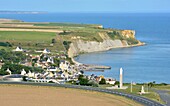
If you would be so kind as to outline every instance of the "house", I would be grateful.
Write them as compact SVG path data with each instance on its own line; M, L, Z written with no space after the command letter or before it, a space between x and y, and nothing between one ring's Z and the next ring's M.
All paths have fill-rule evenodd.
M10 76L12 73L9 69L9 67L6 71L8 73L9 73Z
M26 71L24 69L21 71L21 75L24 75L22 76L26 75Z
M51 57L47 59L47 63L51 63L54 64L53 57L52 59Z
M48 70L46 71L51 72L55 72L59 70L57 67L51 67L46 69Z
M61 60L59 65L59 69L60 67L62 71L67 70L69 69L70 63L68 62L69 61Z
M105 78L106 82L106 84L110 84L114 85L116 83L116 79L110 78Z
M49 51L46 47L43 51L44 54L49 54L50 53L50 49Z
M0 70L4 64L1 60L0 63Z
M35 76L35 75L34 71L32 74L31 71L30 71L26 74L29 75L27 76L31 78Z
M19 45L14 51L22 52L23 50Z

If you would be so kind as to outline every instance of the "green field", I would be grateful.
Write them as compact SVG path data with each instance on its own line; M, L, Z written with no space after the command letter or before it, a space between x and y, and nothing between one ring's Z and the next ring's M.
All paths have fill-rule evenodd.
M65 50L64 45L63 47L63 42L70 42L69 44L77 40L89 41L93 41L102 42L102 41L107 39L111 39L116 40L114 39L126 40L128 44L135 44L137 40L135 39L127 39L123 37L124 36L119 33L123 30L109 29L102 28L102 25L92 24L84 24L64 23L54 23L42 22L44 23L36 22L31 22L33 23L19 21L21 22L5 22L0 23L0 40L1 44L5 43L9 43L11 44L13 49L17 46L22 46L22 48L25 48L31 50L47 48L51 50L57 51L61 51ZM52 39L55 39L55 43L52 44ZM120 32L118 33L113 33L115 32ZM66 50L69 46L68 44Z
M88 24L81 24L67 23L39 23L37 24L33 24L36 26L54 26L67 27L96 27L100 25Z
M0 31L0 40L3 41L1 40L9 41L13 41L26 42L24 41L30 42L28 41L33 42L50 42L52 38L55 38L56 34L51 32L38 32L22 31Z

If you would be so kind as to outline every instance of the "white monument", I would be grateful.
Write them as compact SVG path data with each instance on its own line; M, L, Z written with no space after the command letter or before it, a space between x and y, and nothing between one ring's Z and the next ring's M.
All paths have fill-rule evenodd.
M139 93L140 95L144 94L148 94L150 92L145 92L144 87L143 85L141 88L141 91Z
M120 76L119 87L122 88L123 86L123 70L124 69L120 68Z
M119 84L119 88L118 85L110 87L107 87L107 89L127 89L129 87L127 86L123 86L123 68L120 68L120 73Z
M142 86L141 91L142 94L145 93L144 88L144 86Z

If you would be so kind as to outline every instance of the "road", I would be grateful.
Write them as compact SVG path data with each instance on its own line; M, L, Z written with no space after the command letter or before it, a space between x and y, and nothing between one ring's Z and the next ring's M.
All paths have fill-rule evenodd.
M26 85L41 86L45 86L60 87L70 88L79 89L93 91L102 92L106 93L111 94L122 96L128 98L137 102L146 106L167 106L162 104L161 104L157 102L143 97L134 95L121 92L112 90L99 88L95 87L84 86L74 85L63 84L47 83L38 83L22 82L0 82L0 84L15 84Z
M168 91L162 90L156 90L156 91L160 96L162 99L163 100L166 102L166 106L170 106L170 94L168 94Z

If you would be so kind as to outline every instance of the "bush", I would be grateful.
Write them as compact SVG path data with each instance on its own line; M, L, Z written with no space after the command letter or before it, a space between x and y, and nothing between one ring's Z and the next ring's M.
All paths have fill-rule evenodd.
M63 41L63 44L67 51L69 49L71 42L72 41Z
M27 81L26 77L27 78L26 76L21 77L23 78L23 81Z
M138 40L137 40L133 38L127 38L127 40L126 38L127 42L129 45L134 44L138 44L139 43Z
M8 42L0 42L0 46L8 47L12 47L12 45Z
M90 81L88 79L83 76L85 75L79 75L79 79L78 77L79 83L81 85L89 85L88 82Z
M53 81L49 81L49 83L55 83Z
M161 83L159 84L165 86L169 84L166 83Z
M57 42L56 41L55 39L52 39L52 42L53 44Z
M89 80L86 78L82 78L80 81L80 85L87 85L88 87L89 83L88 85Z
M88 83L89 86L98 87L99 86L97 82L93 80L90 80Z
M115 85L119 85L119 81L117 81L116 80Z
M99 83L100 84L106 84L106 81L103 77Z

